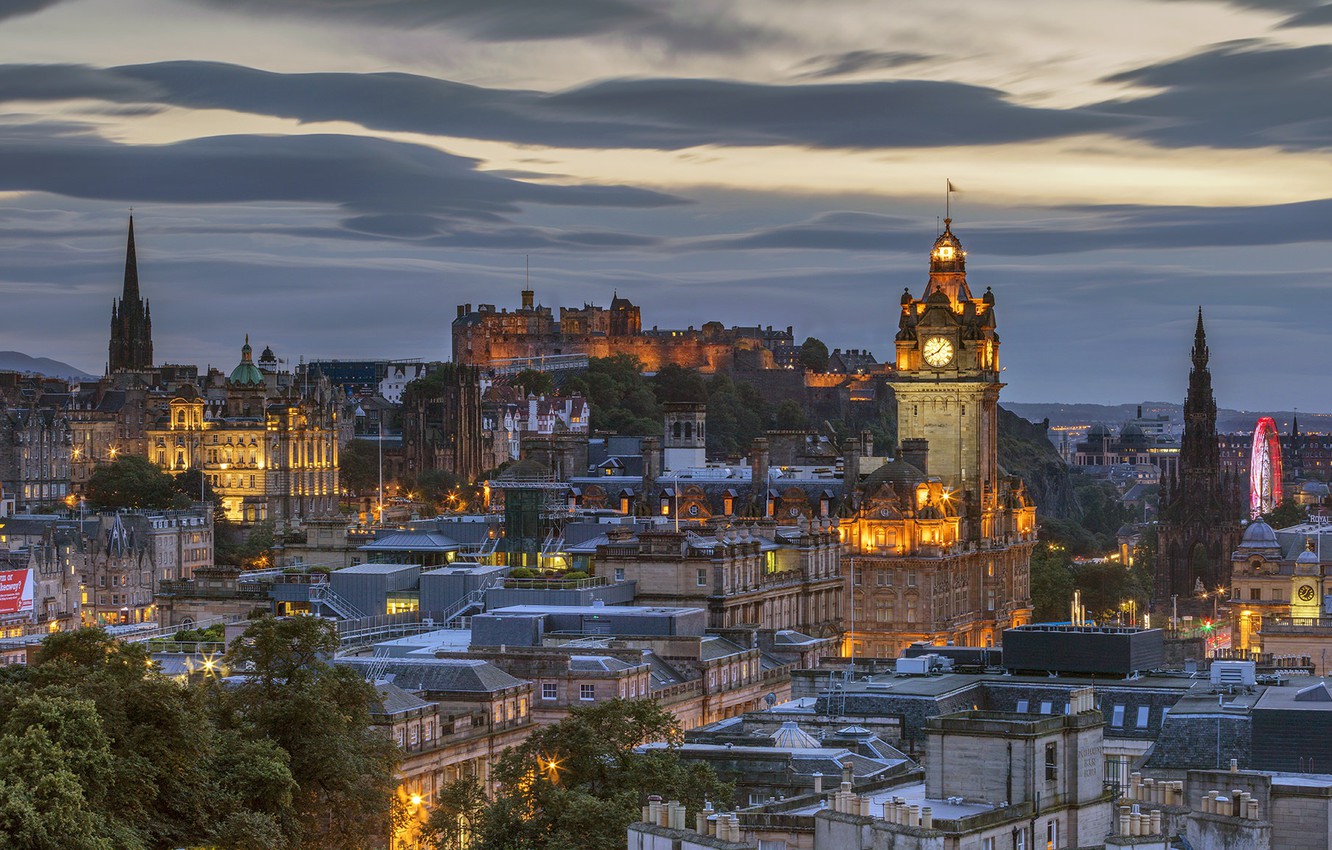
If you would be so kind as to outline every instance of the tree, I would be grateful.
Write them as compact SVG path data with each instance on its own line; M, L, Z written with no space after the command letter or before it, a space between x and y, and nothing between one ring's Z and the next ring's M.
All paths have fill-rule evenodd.
M662 403L679 402L691 402L696 403L705 402L707 398L707 391L704 381L698 371L673 364L666 364L651 379L652 388L658 401Z
M807 337L800 347L798 360L805 368L815 372L825 372L828 367L830 354L826 344L814 337Z
M342 486L358 495L377 491L379 480L379 449L376 443L361 439L353 439L339 452L339 481Z
M524 743L503 753L494 773L501 790L477 815L462 817L463 808L477 809L476 789L453 787L448 801L431 820L426 830L439 850L457 850L463 829L474 831L474 850L503 850L521 848L536 850L616 850L623 846L626 827L637 818L649 793L679 800L697 812L706 798L718 802L731 800L733 787L718 781L709 766L681 761L677 749L682 736L676 719L654 700L611 700L597 705L574 709L564 721L535 731ZM642 750L636 748L653 741L665 742L665 746Z
M1033 619L1037 622L1068 621L1074 581L1071 566L1071 559L1066 548L1057 543L1041 542L1035 548L1032 554L1030 568L1030 586L1034 609Z
M136 456L123 456L108 464L98 466L90 477L85 491L90 505L97 510L152 510L188 507L190 500L177 489L171 475L165 472L145 458Z
M254 621L226 657L230 666L247 674L247 681L220 693L225 730L272 743L286 754L293 782L291 812L297 847L359 849L367 832L387 832L394 816L397 749L387 737L371 730L371 713L379 701L374 689L349 668L332 665L329 660L339 641L330 624L316 617L296 617L279 620L267 617Z
M530 395L543 396L552 394L556 388L553 377L547 372L534 369L525 369L514 375L510 380L513 385L522 389L524 395Z
M1264 521L1275 529L1287 528L1305 522L1307 518L1307 513L1304 507L1297 504L1293 498L1287 496L1274 510L1263 516Z
M775 427L779 430L801 430L808 427L808 417L803 406L798 402L792 399L784 399L778 407L775 414Z
M208 478L200 469L193 467L174 476L173 485L178 492L186 497L192 502L204 501L212 504L215 510L221 510L221 500Z
M271 565L271 551L275 543L275 525L271 519L258 522L246 529L237 526L222 518L215 523L215 564L249 569L262 569Z

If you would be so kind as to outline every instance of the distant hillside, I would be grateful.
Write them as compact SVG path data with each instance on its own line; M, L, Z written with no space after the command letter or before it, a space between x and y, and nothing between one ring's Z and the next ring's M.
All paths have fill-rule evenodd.
M1078 517L1080 511L1074 492L1069 469L1047 437L1045 425L1031 422L1007 409L999 407L998 434L998 458L1004 472L1022 477L1035 501L1041 514L1064 518Z
M1088 425L1100 422L1114 427L1137 416L1137 404L1105 405L1091 404L1041 403L1005 403L1005 408L1034 423L1048 418L1052 426ZM1218 409L1218 430L1224 433L1251 431L1259 417L1271 416L1282 431L1288 429L1293 412L1288 410L1276 411L1248 411L1229 409ZM1177 434L1182 423L1182 404L1163 402L1141 402L1143 415L1149 417L1165 414L1170 418L1172 428ZM1300 411L1298 415L1301 432L1332 433L1332 414Z
M20 352L12 351L0 351L0 371L15 371L23 373L34 373L50 377L68 378L82 380L90 380L96 377L88 374L66 363L43 357L35 358Z

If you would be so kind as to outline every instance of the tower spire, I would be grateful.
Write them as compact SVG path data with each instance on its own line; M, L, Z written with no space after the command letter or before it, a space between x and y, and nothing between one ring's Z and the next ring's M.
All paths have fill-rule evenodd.
M129 220L122 301L126 302L136 302L140 299L134 232L133 218L131 213Z

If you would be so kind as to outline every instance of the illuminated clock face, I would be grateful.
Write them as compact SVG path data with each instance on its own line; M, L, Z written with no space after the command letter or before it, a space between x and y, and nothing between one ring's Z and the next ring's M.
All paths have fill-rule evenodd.
M953 360L954 348L950 341L942 337L933 337L925 341L923 349L923 357L930 366L940 367L946 365Z
M1308 602L1312 601L1315 597L1316 593L1314 587L1310 585L1302 585L1298 590L1298 595L1301 601Z

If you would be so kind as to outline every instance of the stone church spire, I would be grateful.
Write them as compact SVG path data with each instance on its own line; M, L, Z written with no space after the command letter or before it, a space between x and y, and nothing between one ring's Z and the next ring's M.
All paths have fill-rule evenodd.
M1156 602L1167 605L1172 596L1178 597L1180 611L1192 611L1199 605L1194 590L1200 583L1209 593L1230 583L1230 556L1239 540L1239 509L1232 482L1221 472L1219 439L1216 427L1217 411L1209 366L1209 354L1201 307L1199 311L1191 355L1192 362L1183 410L1184 425L1177 476L1167 489L1163 480L1161 521L1156 582Z
M122 295L119 301L113 301L108 363L108 373L145 371L152 368L153 361L150 308L140 294L133 220L131 215L128 229L124 277Z

